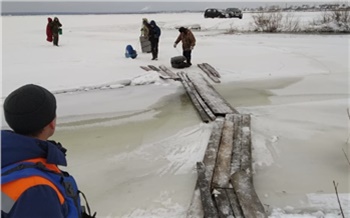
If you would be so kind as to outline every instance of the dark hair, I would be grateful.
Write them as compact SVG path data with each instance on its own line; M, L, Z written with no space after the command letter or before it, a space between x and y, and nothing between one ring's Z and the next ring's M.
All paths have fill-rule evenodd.
M180 27L179 30L179 32L183 33L186 32L187 29L184 27Z

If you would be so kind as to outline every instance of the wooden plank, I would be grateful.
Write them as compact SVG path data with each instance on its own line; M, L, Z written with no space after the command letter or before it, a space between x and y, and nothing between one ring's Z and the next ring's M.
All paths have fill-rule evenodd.
M238 201L242 209L242 210L244 217L246 217L267 218L267 215L263 206L259 199L258 195L256 193L252 182L250 178L250 177L245 170L240 170L231 176L231 183L237 195Z
M188 210L187 211L186 217L189 218L195 218L204 217L204 213L201 198L200 191L198 183L198 181L197 180L196 187L194 193L192 197L192 200Z
M200 67L205 73L206 71L206 74L211 78L215 78L213 79L218 80L217 76L210 71L205 64L206 63L203 63L199 65L202 67Z
M210 119L207 114L203 109L197 99L194 95L193 92L189 86L189 85L186 81L185 77L184 72L179 72L178 75L180 79L181 77L181 81L185 89L193 104L197 110L203 122L207 123L211 120Z
M226 191L228 198L230 202L231 207L235 218L244 218L242 210L240 205L239 204L238 199L236 193L235 193L233 188L231 189L226 189Z
M233 143L232 161L231 166L231 174L233 174L241 169L241 160L242 140L242 115L238 114L234 114L233 117L234 126Z
M208 179L206 178L205 173L206 169L204 163L200 162L197 162L198 181L198 185L200 190L201 198L203 206L204 213L204 217L209 218L218 218L218 212L211 195L211 192Z
M194 95L203 109L211 120L215 120L216 118L216 117L205 102L203 100L195 88L193 84L189 79L187 75L188 74L184 74L184 78L188 84Z
M248 175L251 179L252 181L252 160L251 143L251 131L250 120L251 122L250 116L249 114L246 114L242 115L242 140L241 159L241 169L246 171Z
M224 118L220 117L213 122L213 127L209 140L205 153L205 155L203 159L203 163L205 164L207 170L206 171L206 175L211 185L213 176L215 166L217 159L217 154L219 149L220 141L221 143L222 132L224 124Z
M153 70L158 72L161 71L161 70L153 65L148 65L149 68Z
M206 73L206 74L213 82L220 83L220 81L217 77L212 75L208 69L203 65L205 64L197 64L198 67L205 73Z
M168 75L169 75L171 79L178 80L179 78L179 76L170 70L170 69L163 65L160 65L159 68L160 69Z
M201 97L204 101L210 108L216 116L220 116L227 114L238 113L237 111L228 104L226 100L222 98L216 90L211 86L207 80L200 75L200 76L195 77L189 74L188 73L188 77L190 81L191 81Z
M213 127L209 140L203 160L204 165L205 164L206 168L205 175L209 182L209 185L211 186L212 176L213 178L213 173L216 161L218 148L220 143L222 132L224 121L223 117L218 117L213 123ZM199 191L198 182L197 180L195 191L189 208L187 214L187 218L195 218L202 217L204 216L202 202L201 202ZM212 191L211 187L210 188Z
M140 68L144 70L149 71L151 70L149 67L145 66L140 66Z
M231 163L233 144L233 126L234 128L233 120L233 116L232 114L228 114L225 118L224 126L223 126L221 142L220 142L216 165L214 171L212 186L216 188L218 187L221 188L229 188L229 181L231 174Z
M234 216L229 199L227 194L226 189L223 189L220 188L216 189L214 194L214 199L216 203L218 209L218 213L220 218L234 217Z
M171 77L156 67L152 65L148 65L148 66L151 70L156 71L159 75L160 78L165 79L170 79Z
M205 68L214 76L218 78L222 78L221 77L218 71L213 67L209 64L207 63L203 63Z

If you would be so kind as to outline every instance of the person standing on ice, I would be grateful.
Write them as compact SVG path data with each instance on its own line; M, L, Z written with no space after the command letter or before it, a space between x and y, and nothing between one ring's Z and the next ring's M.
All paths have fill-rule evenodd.
M149 32L148 24L148 20L147 18L143 18L142 20L141 35L143 37L148 38Z
M52 18L48 17L48 22L46 27L46 31L47 39L45 39L49 42L52 42L53 40L53 36L51 28L52 22Z
M155 21L153 20L152 20L149 25L149 41L151 42L152 60L157 60L158 58L158 54L159 40L161 33L161 31L159 27L157 26Z
M2 194L1 205L1 217L7 218L16 217L59 218L74 218L72 217L93 218L97 214L91 215L90 209L83 194L86 203L87 213L81 205L78 187L73 177L66 172L59 169L57 165L67 166L66 153L67 150L59 143L48 139L54 134L56 126L56 100L54 95L43 87L32 84L28 84L17 89L8 95L4 101L3 108L5 119L12 130L1 130L1 190Z
M196 40L193 34L189 29L184 27L180 27L179 30L180 33L173 46L174 46L175 49L177 45L181 40L182 42L183 56L186 58L187 62L187 63L190 67L192 65L191 60L191 54L194 47L196 43Z
M62 25L57 17L56 16L51 24L51 29L53 36L53 44L54 46L58 46L59 36L59 30L61 26L62 28Z

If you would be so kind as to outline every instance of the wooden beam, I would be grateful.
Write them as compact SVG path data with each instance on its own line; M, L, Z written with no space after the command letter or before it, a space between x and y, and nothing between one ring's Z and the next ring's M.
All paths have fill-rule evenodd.
M197 181L195 190L193 194L191 203L187 211L186 217L189 218L195 218L204 217L203 205L202 204L200 191L198 183L198 179Z
M221 77L218 71L213 67L209 64L207 63L203 63L205 68L214 76L218 78L219 78Z
M149 71L151 70L149 67L145 66L140 66L140 68L144 70Z
M232 156L231 171L231 175L240 170L241 168L241 160L242 140L242 115L238 114L237 114L233 115L234 128L233 131L234 131L233 138L233 147Z
M179 78L179 76L170 70L170 69L163 65L160 65L159 68L161 70L164 72L169 76L170 76L171 79L178 80Z
M225 118L224 126L223 126L221 142L220 143L219 148L216 165L214 171L212 186L215 188L219 187L220 188L229 188L229 181L231 174L231 164L233 144L233 126L234 128L233 119L233 114L228 114Z
M248 172L249 171L248 175L249 175L252 180L252 164L251 141L251 129L250 120L251 122L250 116L249 114L245 114L243 115L242 116L242 139L241 158L241 164L240 168Z
M153 65L148 65L149 68L153 70L158 72L161 71L160 69Z
M205 174L206 169L204 163L200 162L197 162L198 181L198 185L200 190L203 207L204 213L204 217L207 218L219 218L217 209L212 198L211 193L209 182Z
M218 117L213 123L213 127L209 140L203 160L203 162L206 167L205 175L209 182L209 185L211 186L212 176L213 178L213 173L216 161L218 148L220 143L224 121L223 117ZM204 216L203 212L203 208L199 191L199 186L197 181L193 197L189 208L187 214L187 218L195 218L202 217ZM210 188L212 191L211 187Z
M187 74L184 74L184 78L188 84L194 95L198 101L200 105L206 113L211 120L215 120L216 118L216 117L205 102L203 100L195 88L193 84L189 79Z
M222 132L224 124L224 118L220 117L213 122L213 127L205 153L205 155L203 159L203 163L205 164L207 170L206 171L206 175L211 185L213 177L214 170L217 159L217 156L222 135Z
M189 74L188 75L189 80L193 83L193 84L195 88L198 92L201 97L204 101L206 103L216 116L223 116L227 114L239 113L235 110L235 109L228 104L226 100L221 97L220 95L213 87L202 75L195 77Z
M218 209L219 217L221 218L234 217L229 198L225 189L218 188L214 190L216 192L214 193L213 193L216 204Z
M193 104L197 110L203 122L207 123L211 120L210 119L204 110L201 106L198 100L193 93L193 92L189 85L186 81L184 74L184 72L179 72L178 75L179 76L184 87Z
M244 217L268 218L267 217L267 215L262 204L259 199L258 195L256 193L252 182L249 175L248 174L245 170L240 170L231 176L231 183L237 195L239 204L241 206Z
M207 69L204 65L205 64L198 64L197 66L205 73L206 73L209 78L214 82L216 83L220 83L220 80Z
M240 204L239 204L237 196L233 188L231 189L226 189L226 191L228 198L230 202L231 207L235 218L244 218L242 210Z

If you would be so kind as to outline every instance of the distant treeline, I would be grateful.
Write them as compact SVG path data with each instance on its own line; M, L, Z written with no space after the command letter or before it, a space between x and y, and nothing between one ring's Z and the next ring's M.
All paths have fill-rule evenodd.
M155 14L174 13L200 13L204 11L158 11L154 12L150 11L145 11L147 12L92 12L94 13L88 12L6 12L1 12L1 16L31 16L50 15L54 14L57 15L102 15L125 14Z

